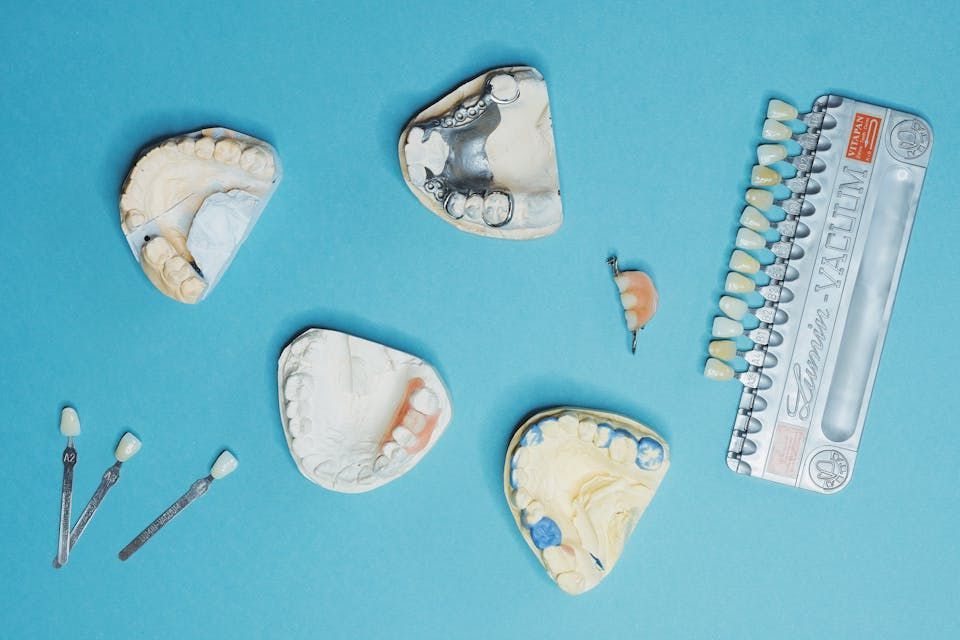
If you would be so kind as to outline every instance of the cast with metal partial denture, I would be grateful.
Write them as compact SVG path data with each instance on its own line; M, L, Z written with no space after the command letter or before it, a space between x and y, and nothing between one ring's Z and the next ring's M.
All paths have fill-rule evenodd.
M504 491L507 502L521 535L553 581L568 594L577 595L595 587L613 570L625 549L625 544L659 486L670 464L669 448L663 438L647 426L621 415L590 409L570 407L554 407L540 412L525 421L515 432L507 449L504 466Z
M414 117L403 130L398 147L401 170L406 184L422 204L446 221L461 230L490 237L523 240L545 236L555 232L563 222L556 158L546 85L542 75L531 67L517 66L494 69L465 83Z
M650 277L644 272L635 270L629 271L620 271L617 256L611 256L606 260L613 273L615 282L618 288L628 330L631 334L631 352L636 353L638 332L644 329L655 313L658 305L658 293Z
M214 481L224 478L237 469L238 461L231 452L224 450L220 454L212 466L209 475L194 482L188 490L166 510L151 523L126 546L119 553L119 560L125 561L145 544L163 527L194 501L206 493Z
M74 408L69 406L62 408L60 422L60 433L67 438L67 443L62 455L63 470L61 496L58 544L58 550L54 566L62 566L67 563L70 549L70 530L74 469L78 458L73 439L80 434L80 422L78 414Z
M127 431L121 438L114 452L116 462L106 470L95 492L80 515L70 535L69 546L71 552L108 492L119 479L121 465L134 456L141 449L141 441L131 433ZM54 568L61 568L60 558L55 558L53 564Z

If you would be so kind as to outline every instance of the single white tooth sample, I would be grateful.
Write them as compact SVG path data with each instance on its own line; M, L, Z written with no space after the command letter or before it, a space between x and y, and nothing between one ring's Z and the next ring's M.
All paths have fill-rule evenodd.
M744 333L744 327L740 322L726 317L717 316L714 319L712 330L712 336L719 338L734 338Z
M738 248L749 250L755 250L764 248L767 244L765 238L751 229L741 227L737 232L735 243Z
M724 361L730 361L737 357L737 348L736 343L732 340L714 340L709 343L708 350L711 357Z
M115 450L115 458L120 462L126 462L136 454L141 449L142 443L134 434L127 432L122 437Z
M238 461L231 452L225 450L218 456L211 469L210 474L214 479L218 480L223 478L235 471L238 466Z
M748 205L744 209L740 218L740 222L743 226L760 233L763 233L770 229L770 221L759 210L752 206Z
M728 365L715 358L709 358L705 366L704 374L708 379L715 380L729 380L733 378L735 371Z
M798 111L794 106L779 99L771 99L768 104L767 114L767 118L779 121L795 120L798 116Z
M747 311L748 307L745 301L728 295L720 297L719 305L720 309L730 318L734 320L741 320Z
M195 303L206 297L218 283L265 208L281 178L281 167L275 150L267 143L241 133L221 128L209 128L168 139L144 149L123 183L120 205L121 225L131 250L149 279L162 293L180 302Z
M756 284L754 280L742 274L735 272L728 272L725 282L725 291L732 293L750 293L756 289Z
M542 76L535 68L519 66L494 69L467 82L415 116L403 130L399 143L399 159L404 180L421 203L431 211L461 230L490 237L525 240L552 234L561 226L563 216L547 88Z
M759 261L743 251L738 249L733 251L729 264L730 269L745 274L753 274L758 272L760 267Z
M774 200L772 192L762 189L752 188L754 189L748 189L745 195L746 202L760 211L768 211L773 204Z
M60 427L61 435L69 437L74 437L80 435L80 422L78 414L74 408L69 406L63 408L61 412Z
M764 121L762 132L762 137L767 140L772 141L781 141L790 139L792 135L792 129L788 126L774 119L769 118Z
M452 407L448 391L434 368L415 356L377 343L333 330L312 328L300 334L284 349L279 358L278 379L281 422L290 452L301 473L312 482L331 490L347 493L357 493L369 491L396 479L413 468L441 437L452 417Z
M786 158L787 154L787 150L785 146L780 144L764 144L758 146L757 151L758 161L760 165L769 165L782 160Z
M752 168L751 177L751 184L758 187L771 186L775 186L781 182L781 175L769 167L760 165L756 165Z
M591 409L556 407L539 413L522 424L514 435L508 447L504 471L504 489L509 507L522 536L550 576L563 591L575 595L594 588L610 573L623 553L627 541L657 490L669 466L669 448L661 437L649 428L627 417ZM577 429L553 428L561 414L571 415L578 420ZM591 433L605 436L598 439L583 437ZM547 428L555 430L553 437L544 436Z

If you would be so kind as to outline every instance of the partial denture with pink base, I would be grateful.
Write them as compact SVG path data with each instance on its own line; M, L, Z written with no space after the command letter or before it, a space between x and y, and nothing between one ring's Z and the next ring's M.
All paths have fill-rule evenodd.
M614 273L614 279L620 293L620 297L628 330L633 334L632 351L636 351L637 332L645 327L657 310L659 297L651 278L644 271L620 271L616 256L607 259Z
M408 384L403 397L380 444L380 453L374 463L374 471L378 471L395 462L400 462L426 448L437 424L440 413L439 401L435 393L427 387L423 378L413 378Z

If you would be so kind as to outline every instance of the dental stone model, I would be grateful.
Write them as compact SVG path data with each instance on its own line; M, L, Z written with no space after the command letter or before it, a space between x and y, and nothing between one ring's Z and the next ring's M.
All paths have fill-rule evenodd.
M241 133L222 128L209 128L168 139L142 153L124 181L120 203L121 226L131 249L150 281L165 295L184 303L195 303L209 295L226 270L267 204L281 178L281 168L277 154L269 144Z
M550 576L565 592L576 595L593 588L614 568L630 535L659 486L669 466L669 449L660 436L640 423L619 415L590 409L557 407L539 413L528 420L517 430L508 448L504 473L504 485L507 501L522 535Z
M562 223L562 209L548 95L544 78L535 68L521 66L498 68L474 78L415 116L403 131L399 143L400 164L405 181L423 205L461 230L492 237L523 240L541 237L555 232Z
M414 467L440 438L453 415L448 392L434 368L416 357L380 344L336 331L313 328L299 335L280 354L278 374L281 421L290 451L301 473L310 480L328 489L346 493L369 491L396 479Z

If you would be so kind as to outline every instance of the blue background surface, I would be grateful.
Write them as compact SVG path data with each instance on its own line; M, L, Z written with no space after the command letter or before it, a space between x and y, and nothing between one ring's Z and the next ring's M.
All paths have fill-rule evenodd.
M957 3L689 4L504 3L497 5L358 3L336 5L166 2L65 6L7 2L0 25L0 131L4 152L0 269L0 422L3 426L0 534L0 636L12 638L328 637L333 638L957 637L958 576L957 364L957 194ZM774 94L804 107L828 90L915 110L935 126L934 151L852 485L831 498L733 475L723 461L739 388L702 379L704 351L766 102ZM633 415L658 429L672 446L673 466L616 569L598 589L573 599L552 585L516 532L501 491L505 443L524 414L555 402L594 406ZM276 359L284 343L305 326L335 327L415 353L437 364L453 393L456 417L432 453L405 478L364 496L329 493L300 477L285 447L276 406ZM407 118L453 86L489 67L519 62L539 67L549 84L566 219L556 236L533 242L494 241L461 233L424 210L401 181L396 140ZM281 153L286 175L269 207L214 295L196 307L177 304L155 291L135 263L118 226L117 192L134 154L145 141L219 123L271 141ZM62 571L52 571L63 440L56 429L62 404L74 404L82 415L75 514L90 496L123 430L133 429L145 442ZM605 260L610 251L651 272L661 292L661 308L632 358ZM223 446L236 452L241 467L125 564L115 558L119 549L206 469Z

